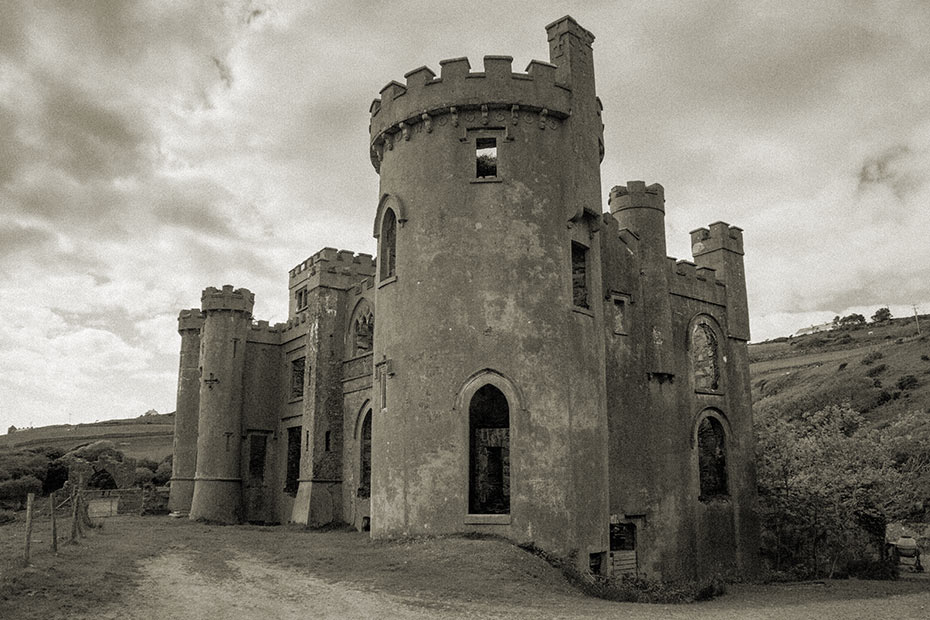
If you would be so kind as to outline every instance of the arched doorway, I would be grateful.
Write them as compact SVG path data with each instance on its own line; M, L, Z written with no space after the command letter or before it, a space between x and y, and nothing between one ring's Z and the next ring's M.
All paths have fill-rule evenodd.
M510 514L510 414L508 401L503 392L494 385L486 384L474 392L469 405L469 514Z

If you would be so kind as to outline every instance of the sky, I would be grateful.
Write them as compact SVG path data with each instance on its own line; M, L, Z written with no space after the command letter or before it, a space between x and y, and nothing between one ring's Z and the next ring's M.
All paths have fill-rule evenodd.
M394 1L227 2L148 1L72 2L4 1L0 30L0 304L0 428L86 422L174 410L180 340L176 330L179 309L198 307L202 288L230 284L254 291L256 319L286 320L288 270L324 246L374 253L372 230L379 180L368 158L368 107L383 85L424 64L439 72L439 60L467 55L476 71L487 53L514 56L513 70L522 71L531 59L548 60L545 25L568 13L593 33L597 88L604 105L606 155L601 167L604 203L611 187L637 179L665 186L668 254L690 259L689 231L721 219L744 229L752 338L758 342L856 311L867 316L887 305L895 316L930 312L930 3L925 1L625 2Z

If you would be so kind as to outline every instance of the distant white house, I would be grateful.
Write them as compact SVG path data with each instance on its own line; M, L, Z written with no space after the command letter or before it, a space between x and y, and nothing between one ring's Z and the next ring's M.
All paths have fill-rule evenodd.
M821 332L833 330L836 326L832 322L824 323L823 324L815 325L798 330L795 334L795 336L799 336Z

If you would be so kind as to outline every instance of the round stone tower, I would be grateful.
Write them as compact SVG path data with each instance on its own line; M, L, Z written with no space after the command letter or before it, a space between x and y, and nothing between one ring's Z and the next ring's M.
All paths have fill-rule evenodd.
M194 480L196 468L199 406L200 375L199 371L200 335L204 320L202 312L198 309L181 310L178 321L178 330L181 337L180 362L175 419L173 447L172 474L168 506L172 512L186 514L190 510L194 487Z
M584 564L608 548L607 471L603 333L599 228L601 213L599 162L603 154L600 103L595 96L591 34L567 16L547 26L551 63L532 61L525 74L511 72L511 57L485 56L483 72L474 72L465 58L442 61L440 76L424 66L407 74L405 84L389 82L371 108L371 157L380 175L380 198L373 229L379 245L374 353L376 372L372 441L372 536L473 531L495 533L578 558Z
M205 289L202 295L202 309L205 319L201 333L200 372L200 413L198 427L196 471L190 514L190 519L202 519L225 523L235 523L241 521L241 446L242 390L246 337L251 324L254 296L250 291L226 285L220 290L212 287Z

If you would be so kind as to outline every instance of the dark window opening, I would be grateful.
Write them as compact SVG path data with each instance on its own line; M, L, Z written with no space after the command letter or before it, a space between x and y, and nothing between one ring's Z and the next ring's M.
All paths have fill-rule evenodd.
M360 463L359 486L357 493L357 497L362 498L366 498L370 497L371 491L371 410L365 414L360 440Z
M587 259L588 249L584 246L576 242L572 242L571 247L573 304L578 307L585 308L589 308L588 297L587 266Z
M291 384L290 389L291 399L295 399L302 398L304 394L304 385L306 357L302 357L291 361Z
M476 138L476 178L493 178L497 176L497 153L496 138Z
M331 452L331 431L326 431L324 434L324 452Z
M469 513L474 514L508 514L510 510L510 475L509 408L506 397L497 387L488 384L476 391L469 406L470 445L469 490Z
M704 323L699 323L694 326L692 334L692 363L695 389L712 390L719 389L720 372L719 367L719 353L716 335L711 327Z
M610 547L611 551L632 551L636 549L636 528L635 524L629 523L612 523L610 526Z
M698 439L700 486L700 499L705 500L728 495L728 487L726 463L725 433L721 424L716 418L706 417L701 422L698 429Z
M614 298L613 301L613 313L614 325L613 329L615 334L626 334L626 329L625 322L626 304L624 299Z
M605 574L606 570L606 564L605 560L606 556L606 552L589 553L589 570L592 574L597 575Z
M389 278L396 275L396 217L392 209L387 209L383 217L381 231L379 240L380 244L380 276L382 280Z
M355 333L354 345L355 351L355 355L360 355L372 351L373 347L373 343L374 321L373 314L370 312L365 315L357 318L354 325Z
M249 475L249 483L253 486L260 486L264 483L265 465L267 450L267 437L262 434L254 434L250 436L249 447L249 463L248 467Z
M298 488L300 471L301 445L301 427L291 427L287 429L287 452L286 471L284 491L292 496L296 494Z
M306 287L304 287L296 291L296 306L298 310L304 309L308 304L308 295Z

